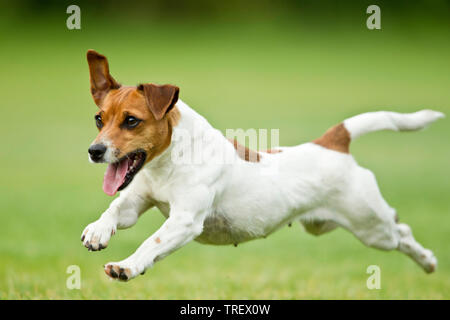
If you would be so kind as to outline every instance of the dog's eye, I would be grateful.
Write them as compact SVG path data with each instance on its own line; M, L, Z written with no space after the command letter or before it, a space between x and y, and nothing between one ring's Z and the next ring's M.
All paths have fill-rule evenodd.
M138 119L132 116L127 116L124 122L125 127L129 128L133 128L137 126L140 122L141 120Z
M100 115L96 115L95 118L97 128L100 129L103 127L103 123Z

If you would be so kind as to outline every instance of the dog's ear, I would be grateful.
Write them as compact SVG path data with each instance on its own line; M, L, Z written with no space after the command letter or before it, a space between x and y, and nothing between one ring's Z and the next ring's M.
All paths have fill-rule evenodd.
M167 112L169 112L174 106L178 99L179 93L179 89L177 86L169 85L142 84L141 84L137 88L144 95L147 104L149 108L156 120L161 120Z
M108 62L106 57L100 54L93 50L88 50L87 55L87 59L89 67L91 92L96 105L100 107L102 101L108 92L112 89L116 89L120 88L120 84L116 82L114 78L110 75Z

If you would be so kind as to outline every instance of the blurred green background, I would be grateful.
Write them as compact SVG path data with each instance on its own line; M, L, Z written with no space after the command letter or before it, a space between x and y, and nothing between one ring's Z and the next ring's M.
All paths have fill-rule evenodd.
M423 132L407 133L381 132L363 137L352 144L352 153L361 165L373 169L386 200L398 210L401 221L410 224L418 241L433 250L439 260L438 272L428 276L408 258L397 252L384 252L366 248L348 232L341 230L316 238L304 232L299 224L284 228L266 239L233 246L215 247L192 243L158 263L144 275L126 283L108 281L102 270L103 263L125 259L164 221L157 209L146 212L134 228L118 232L104 252L88 252L79 241L84 226L98 218L112 200L101 191L105 167L88 163L87 148L97 133L93 118L96 109L89 92L89 79L85 53L90 47L108 56L112 75L120 82L132 85L142 82L173 83L181 88L180 97L218 128L279 128L281 145L299 144L317 138L330 126L358 113L382 109L409 112L430 107L450 115L450 1L376 1L381 8L381 30L368 30L366 8L372 1L346 3L335 1L195 1L3 1L0 5L0 83L1 101L0 134L1 138L0 159L1 176L0 195L0 299L418 299L450 299L450 165L450 130L448 119L441 120ZM82 278L82 290L66 289L66 267L79 264ZM68 30L66 8L70 3L81 6L81 30ZM370 265L381 266L381 290L368 290L366 268Z

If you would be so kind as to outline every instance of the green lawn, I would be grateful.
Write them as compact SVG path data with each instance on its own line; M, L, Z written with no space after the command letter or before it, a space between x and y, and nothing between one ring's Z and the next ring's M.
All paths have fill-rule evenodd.
M119 231L105 251L89 253L80 242L81 230L99 216L112 200L101 191L104 166L89 164L86 150L96 134L93 116L96 108L89 94L89 82L85 53L90 47L108 56L113 77L126 84L145 82L173 83L181 87L181 98L222 130L229 128L279 128L282 145L298 144L316 138L330 126L354 114L381 109L409 112L426 107L450 113L450 30L436 27L403 29L394 23L375 33L366 29L326 28L317 31L313 26L276 21L270 23L158 24L141 25L136 22L96 21L86 14L81 31L65 30L64 21L41 19L22 24L1 20L0 81L2 116L0 120L1 147L0 152L1 181L0 190L0 299L356 299L450 299L450 164L450 126L447 118L422 132L404 133L381 132L364 137L352 144L352 152L360 164L373 170L386 200L398 210L401 221L410 224L418 241L434 251L439 261L438 272L428 276L408 258L397 252L384 252L367 248L342 229L317 238L303 232L299 224L284 228L266 239L234 246L216 247L192 243L158 263L144 275L126 283L109 281L103 272L102 264L128 257L164 221L158 210L148 211L132 229ZM377 264L381 269L381 290L367 290L366 267ZM82 280L82 290L67 290L68 265L80 265Z

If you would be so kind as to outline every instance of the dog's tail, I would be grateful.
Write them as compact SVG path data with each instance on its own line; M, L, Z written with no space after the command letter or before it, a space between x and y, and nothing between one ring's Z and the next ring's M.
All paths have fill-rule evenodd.
M440 118L444 117L444 113L430 110L422 110L414 113L404 114L384 111L364 113L347 119L326 131L324 135L317 139L313 140L314 143L329 149L345 153L350 153L349 148L351 141L367 133L384 130L403 131L409 131L418 130L423 128Z
M422 110L417 112L404 114L395 112L382 111L365 113L346 119L343 123L350 135L351 141L365 134L372 132L384 130L399 131L413 131L422 129L438 119L446 117L443 113L431 110Z

